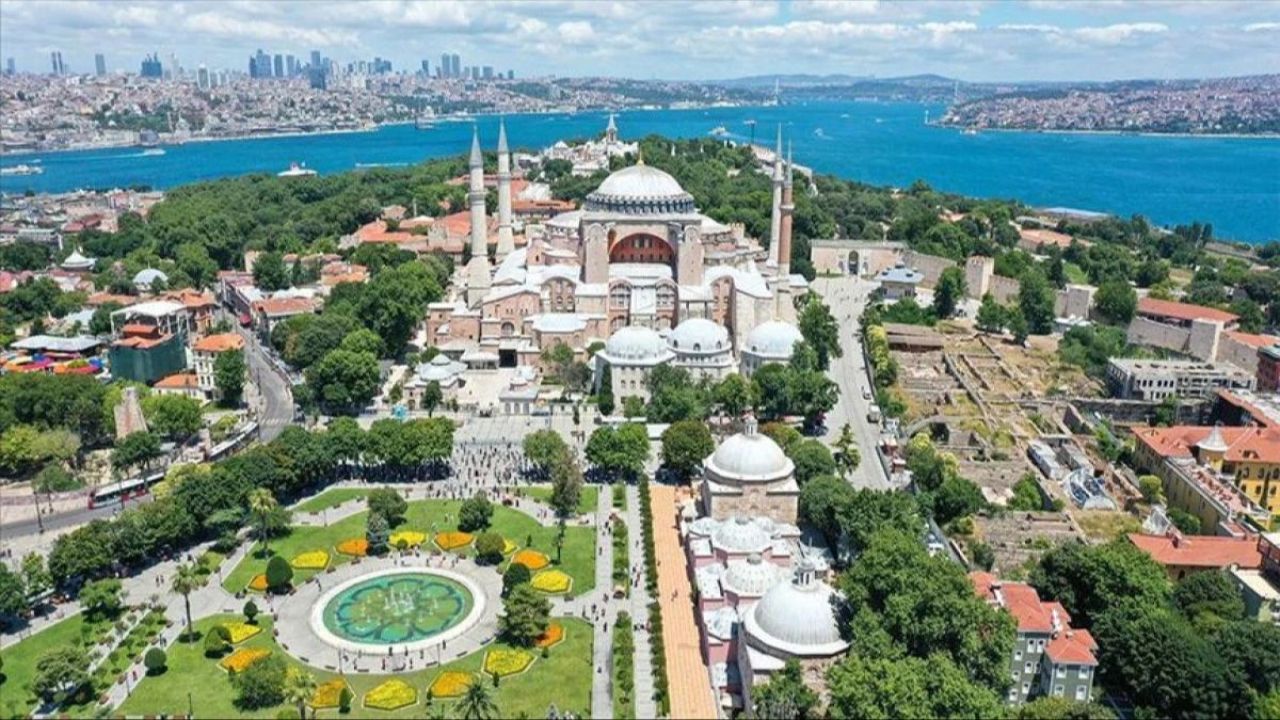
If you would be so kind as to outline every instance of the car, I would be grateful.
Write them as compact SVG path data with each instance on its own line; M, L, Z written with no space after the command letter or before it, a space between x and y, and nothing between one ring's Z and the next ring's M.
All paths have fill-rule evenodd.
M870 400L872 396L869 388L862 388L862 396L864 400Z

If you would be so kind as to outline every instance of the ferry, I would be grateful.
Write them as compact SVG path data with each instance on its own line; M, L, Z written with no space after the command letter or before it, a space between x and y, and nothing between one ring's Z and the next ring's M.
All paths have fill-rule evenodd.
M971 126L965 128L962 132L963 135L973 136L979 134L978 128Z
M317 174L315 170L311 169L305 167L305 163L301 164L295 162L290 164L290 169L277 173L277 177L290 177L313 176Z
M154 147L144 149L141 154L143 156L162 156L166 154L166 151L162 148Z
M730 134L726 127L722 125L719 125L709 131L709 134L716 137L726 137Z
M43 167L35 165L20 164L12 167L0 168L0 175L9 176L21 176L42 174L44 171Z

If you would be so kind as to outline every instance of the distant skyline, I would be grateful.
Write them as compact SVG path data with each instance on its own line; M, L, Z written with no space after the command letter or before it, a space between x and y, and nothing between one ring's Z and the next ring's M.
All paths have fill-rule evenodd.
M376 56L392 60L396 71L418 70L424 58L434 67L444 52L461 54L463 64L514 68L518 76L613 76L645 79L704 80L781 73L843 74L888 76L933 73L974 81L1072 80L1206 77L1280 72L1280 3L1256 0L1026 0L1018 3L989 0L710 0L625 2L558 0L542 2L411 2L400 0L340 2L238 2L215 0L176 2L70 2L7 0L0 4L0 58L14 57L19 71L49 73L51 52L60 51L69 72L93 74L95 53L104 53L107 69L137 72L144 55L156 51L166 65L173 54L191 72L198 66L243 70L256 49L308 58L314 49L342 64Z

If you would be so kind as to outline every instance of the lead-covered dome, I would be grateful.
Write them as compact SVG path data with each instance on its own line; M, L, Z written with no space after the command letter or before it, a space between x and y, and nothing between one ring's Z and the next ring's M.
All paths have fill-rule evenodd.
M794 325L780 321L769 321L759 325L748 334L745 345L745 349L757 355L776 358L785 358L789 359L795 344L803 339L802 332Z
M754 419L749 419L747 430L732 436L723 442L703 465L713 475L713 479L743 482L773 481L794 474L794 464L771 438L756 431Z
M640 364L662 362L670 359L671 354L661 336L653 329L637 326L628 326L620 329L607 339L603 354L610 363L636 363Z
M729 562L722 581L725 587L741 596L756 597L761 596L784 579L784 571L779 566L764 561L760 554L752 554L745 560L734 560Z
M719 549L732 553L761 553L772 544L772 539L768 533L755 523L744 517L740 516L725 520L712 534L711 539L714 546Z
M729 334L726 328L710 320L703 318L691 318L682 322L671 331L669 338L672 348L680 352L715 352L729 348Z
M602 211L632 214L695 213L694 200L671 175L657 168L642 164L637 164L617 171L609 175L596 190L587 196L583 207L589 211Z
M848 646L841 636L834 603L837 594L829 585L816 579L812 566L803 560L792 581L775 584L746 614L744 624L750 643L791 656L808 657L826 657L842 653Z

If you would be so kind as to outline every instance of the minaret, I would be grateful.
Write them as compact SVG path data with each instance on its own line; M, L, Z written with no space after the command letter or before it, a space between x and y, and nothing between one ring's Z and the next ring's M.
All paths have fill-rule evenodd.
M511 195L511 182L510 153L508 147L504 121L500 120L498 147L498 222L498 236L496 252L496 257L498 262L515 250L512 226Z
M605 133L605 142L612 144L617 142L617 134L618 132L615 120L615 115L610 113Z
M470 207L470 249L471 257L467 266L467 304L474 306L486 293L491 283L490 268L487 251L487 233L485 207L486 192L484 187L483 166L483 159L480 147L477 128L473 130L473 140L470 157L470 186L468 196Z
M778 318L788 322L795 322L795 310L789 283L792 240L794 202L793 191L793 172L792 149L789 141L785 176L780 207L780 233L778 247L779 259L777 267L777 285L775 295L777 299Z
M779 261L779 248L781 225L781 210L783 178L782 143L782 129L780 123L777 132L777 138L772 181L772 199L769 256L768 263L769 267L776 267Z

